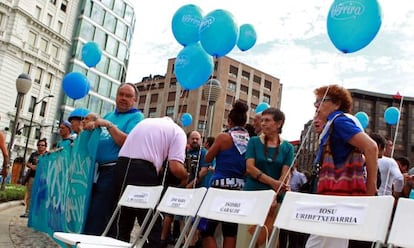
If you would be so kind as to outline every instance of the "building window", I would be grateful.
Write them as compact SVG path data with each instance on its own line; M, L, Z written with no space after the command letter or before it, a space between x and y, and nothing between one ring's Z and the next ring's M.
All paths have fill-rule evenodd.
M23 68L23 72L30 75L31 68L31 64L29 62L25 61Z
M108 79L104 78L101 78L99 84L98 88L98 92L99 94L104 96L109 97L109 95L111 87L111 83Z
M206 126L207 122L204 120L199 120L197 128L200 130L205 130L207 125Z
M91 19L97 23L97 24L101 26L103 23L105 12L105 11L100 5L95 2L93 2L92 8Z
M101 0L102 3L110 9L114 8L113 7L113 0Z
M58 20L58 24L57 29L58 33L62 33L63 26L63 22L59 21Z
M111 13L107 12L106 11L104 22L104 27L112 33L116 32L115 31L116 23L116 19Z
M39 115L43 117L45 116L46 111L47 103L46 101L42 101L41 107Z
M246 80L249 80L250 76L250 73L246 72L247 71L242 71L242 78Z
M52 26L52 22L53 16L51 14L47 14L47 22L46 22L49 27Z
M226 95L226 104L231 105L233 104L234 96L228 95Z
M175 101L175 98L176 92L169 92L168 95L168 101Z
M36 41L37 37L36 33L35 33L31 31L29 31L28 38L28 44L32 46L35 46L36 45Z
M150 99L150 103L157 103L158 101L158 94L152 94Z
M50 89L52 84L53 74L51 73L46 73L45 76L45 81L44 79L45 83L45 87L49 89Z
M32 96L31 95L31 99L29 107L28 112L33 113L35 104L37 99L36 97Z
M117 62L114 60L110 60L109 67L108 75L113 78L117 80L119 80L120 79L121 65Z
M237 77L238 72L238 68L234 66L230 65L229 70L229 75L235 77Z
M35 11L35 15L34 15L36 19L40 19L41 12L41 8L38 6L36 6Z
M146 100L146 95L143 95L139 97L139 104L145 104Z
M255 75L253 77L253 82L254 82L260 85L261 79L259 76Z
M252 96L259 98L260 96L260 92L257 90L253 89L252 92Z
M39 68L37 68L35 75L34 82L40 84L42 79L43 69Z
M265 102L269 104L270 104L270 96L265 94L263 96L263 102Z
M181 98L188 98L189 94L189 90L183 90L181 93L180 99Z
M121 21L119 20L118 19L116 26L115 35L120 38L120 39L125 40L127 32L128 28L127 30L127 25Z
M235 92L236 90L236 82L232 81L233 80L228 80L227 89L228 91Z
M156 108L150 108L149 111L149 117L152 118L157 117L156 110Z
M116 39L109 35L108 34L107 39L105 49L108 53L114 56L117 56L118 51L119 43Z
M188 112L187 111L187 105L180 105L179 107L179 111L177 112L182 113Z
M66 12L68 1L67 0L63 0L60 7L61 11Z
M57 59L58 57L58 53L59 49L56 45L52 45L50 51L50 53L52 57Z
M240 88L241 92L248 94L248 87L244 85L241 85Z
M35 135L34 133L35 137L33 138L37 139L40 139L41 131L40 133L40 128L37 127L35 130Z
M271 82L267 80L265 80L264 87L270 90L272 89L272 82Z
M172 117L174 114L174 106L167 106L166 111L166 116Z
M200 116L206 116L207 110L207 106L205 105L201 105L200 108Z
M48 41L44 38L41 38L40 41L40 50L44 52L47 52Z
M114 7L113 10L117 15L123 18L125 13L125 7L126 7L124 2L122 1L115 1Z

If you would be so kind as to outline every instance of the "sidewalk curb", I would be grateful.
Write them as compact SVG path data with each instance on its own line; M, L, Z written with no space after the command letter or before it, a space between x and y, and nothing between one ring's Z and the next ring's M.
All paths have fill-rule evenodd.
M12 201L1 203L0 204L0 211L1 211L14 207L21 205L22 201L23 200L14 200L16 201Z

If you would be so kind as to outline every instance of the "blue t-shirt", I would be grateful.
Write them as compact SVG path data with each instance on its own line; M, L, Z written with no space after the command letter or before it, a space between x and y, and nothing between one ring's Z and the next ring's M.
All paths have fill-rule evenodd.
M119 152L121 147L116 144L113 139L109 132L106 128L102 128L102 132L101 133L97 152L96 161L101 164L110 162L117 161ZM131 111L123 113L117 112L111 112L105 115L104 119L109 121L119 129L125 133L128 134L142 118L138 110L132 109Z
M255 159L255 167L262 171L265 174L273 178L278 180L280 178L283 166L286 165L290 166L292 164L294 157L294 146L287 141L283 141L280 145L277 157L273 160L273 156L276 151L276 147L268 147L268 153L265 157L265 147L261 140L259 136L255 136L250 139L247 148L246 155L246 159L252 158ZM261 183L254 178L247 174L245 184L243 190L251 191L254 190L261 190L272 189L269 185Z
M339 111L335 111L328 116L328 122L334 118L333 122L329 128L332 128L332 132L330 140L330 146L334 161L334 165L339 165L343 164L348 156L354 148L353 146L348 143L351 138L362 131L355 123L352 119L348 118L343 112ZM323 145L326 144L330 131L327 131L322 140L320 150L322 150Z

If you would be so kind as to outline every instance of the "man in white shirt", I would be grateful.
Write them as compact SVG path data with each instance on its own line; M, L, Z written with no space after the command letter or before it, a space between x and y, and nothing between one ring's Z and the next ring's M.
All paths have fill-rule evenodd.
M404 183L404 178L402 174L396 161L392 158L385 156L385 149L387 144L385 138L380 135L376 133L370 135L372 139L374 139L377 143L379 152L378 153L378 167L381 178L381 184L378 190L378 195L392 195L397 198L398 198L401 193L403 189Z
M187 183L188 176L184 166L185 154L187 139L185 132L169 117L161 118L147 118L138 123L131 131L128 135L119 153L119 157L114 172L114 179L113 184L116 200L122 193L127 185L150 186L160 185L159 173L165 160L168 160L168 169L176 178L180 179L183 186ZM119 217L112 227L110 235L118 239L128 242L136 217L141 225L146 214L146 210L122 208ZM151 230L148 240L143 247L161 247L161 218L159 218Z

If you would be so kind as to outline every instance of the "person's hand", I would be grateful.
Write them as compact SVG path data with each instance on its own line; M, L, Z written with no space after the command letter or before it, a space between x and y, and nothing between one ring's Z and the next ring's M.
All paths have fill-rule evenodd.
M289 185L285 183L281 183L283 182L279 180L273 180L271 186L273 190L279 194L283 193L290 189Z

